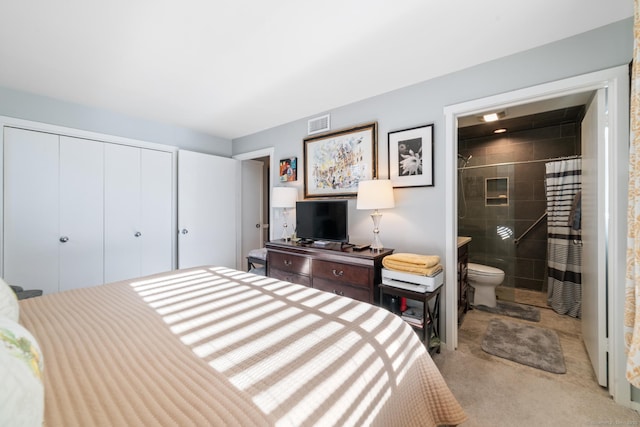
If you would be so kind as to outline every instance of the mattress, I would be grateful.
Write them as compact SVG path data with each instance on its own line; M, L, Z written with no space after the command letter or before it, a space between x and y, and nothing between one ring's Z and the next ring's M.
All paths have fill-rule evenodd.
M20 301L20 322L34 335L42 350L44 360L45 426L169 425L176 426L239 425L301 426L306 425L456 425L467 419L417 335L400 318L379 307L306 287L227 268L206 266L60 293Z

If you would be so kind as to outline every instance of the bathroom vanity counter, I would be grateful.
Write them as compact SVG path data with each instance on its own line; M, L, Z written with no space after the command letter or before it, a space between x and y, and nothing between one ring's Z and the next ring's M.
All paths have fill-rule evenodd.
M458 270L458 324L460 327L465 314L469 308L468 288L469 290L468 276L469 243L472 241L471 237L458 236L457 240L458 250L457 264Z
M457 239L457 247L459 248L471 242L472 238L470 237L462 236L458 236Z

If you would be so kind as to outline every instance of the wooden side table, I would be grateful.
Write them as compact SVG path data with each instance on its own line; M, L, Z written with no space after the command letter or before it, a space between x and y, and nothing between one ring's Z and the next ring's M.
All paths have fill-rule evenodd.
M380 303L383 307L384 294L400 297L404 297L408 299L423 302L422 323L408 320L405 316L400 316L421 335L422 341L431 355L434 352L440 353L439 318L439 311L440 296L443 285L441 285L433 291L424 293L398 288L384 284L379 284L380 294ZM434 299L433 310L430 306L429 302ZM385 307L391 310L392 307Z

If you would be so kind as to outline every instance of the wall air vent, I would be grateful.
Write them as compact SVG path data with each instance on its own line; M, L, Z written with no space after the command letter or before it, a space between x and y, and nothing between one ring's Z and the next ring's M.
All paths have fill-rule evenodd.
M316 134L330 130L330 115L329 114L322 116L311 119L308 122L308 135Z

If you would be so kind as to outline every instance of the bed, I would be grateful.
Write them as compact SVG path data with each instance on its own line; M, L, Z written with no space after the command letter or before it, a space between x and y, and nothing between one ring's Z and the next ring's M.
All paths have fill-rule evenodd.
M379 307L291 283L226 268L209 266L182 270L90 288L79 289L20 301L20 323L32 334L42 352L45 409L44 416L46 426L80 426L147 425L151 426L264 425L291 426L314 425L456 425L467 419L415 332L398 317Z

